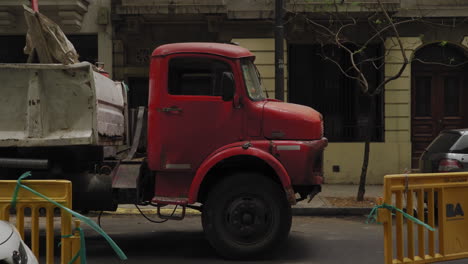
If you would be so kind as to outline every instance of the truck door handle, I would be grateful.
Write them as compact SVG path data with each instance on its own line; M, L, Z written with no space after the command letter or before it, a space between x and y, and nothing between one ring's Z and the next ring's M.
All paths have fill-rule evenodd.
M177 107L178 106L171 106L173 107L168 107L156 109L159 111L157 112L182 112L182 109Z

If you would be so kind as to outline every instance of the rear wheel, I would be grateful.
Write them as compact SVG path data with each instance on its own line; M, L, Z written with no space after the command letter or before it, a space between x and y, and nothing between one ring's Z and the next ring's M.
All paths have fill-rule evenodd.
M211 245L224 257L234 259L242 259L260 256L280 245L288 236L291 225L291 209L284 192L280 185L262 175L250 173L233 174L215 185L209 194L203 208L202 222L205 234Z

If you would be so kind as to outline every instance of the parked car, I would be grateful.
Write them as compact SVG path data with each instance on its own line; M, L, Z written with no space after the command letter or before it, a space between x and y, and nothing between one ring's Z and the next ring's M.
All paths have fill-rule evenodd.
M29 248L22 240L20 235L14 226L8 222L4 221L0 221L0 264L38 264L37 259Z
M465 129L443 130L431 143L422 154L419 161L419 168L421 173L440 172L445 172L468 171L468 128Z

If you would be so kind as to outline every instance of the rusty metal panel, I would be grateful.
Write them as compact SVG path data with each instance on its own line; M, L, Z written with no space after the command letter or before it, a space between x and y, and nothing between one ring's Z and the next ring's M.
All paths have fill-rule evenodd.
M137 162L135 163L125 163L119 164L117 168L115 170L113 177L112 188L126 189L130 189L137 188L137 181L139 174L141 165L143 164Z
M100 74L93 71L91 64L84 62L71 65L47 64L0 64L0 80L2 80L0 104L0 147L18 147L80 145L90 145L119 144L124 137L124 104L121 86Z
M97 109L97 128L99 135L113 137L122 137L124 134L124 102L121 83L116 83L101 74L93 72L94 82L96 87Z

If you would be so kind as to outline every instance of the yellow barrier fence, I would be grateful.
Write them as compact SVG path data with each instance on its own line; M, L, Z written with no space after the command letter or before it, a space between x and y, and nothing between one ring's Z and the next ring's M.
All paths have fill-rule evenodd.
M55 241L54 234L54 224L56 206L46 201L42 198L26 190L20 188L18 193L16 205L16 226L22 238L25 239L25 230L26 221L30 219L30 228L31 240L29 244L34 255L39 259L39 249L45 245L40 245L39 233L41 228L40 224L41 214L45 219L45 226L46 240L45 244L46 260L47 264L54 264L54 248L60 241ZM70 181L62 180L22 180L23 184L41 193L60 204L71 209L72 203L72 186ZM61 234L61 264L69 263L72 258L80 249L80 239L76 232L74 236L69 236L72 232L72 216L67 212L61 210L60 218ZM17 181L11 181L5 180L0 182L0 220L11 221L10 216L10 210L11 202ZM26 212L30 211L30 218L24 216ZM76 221L76 225L79 226L79 221Z
M384 225L384 252L386 264L397 263L429 263L459 259L468 257L468 216L465 216L464 210L468 209L468 172L456 173L410 174L384 176L384 198L379 202L388 208L379 208L377 220ZM436 229L432 231L410 220L397 210L389 210L392 206L401 210Z

